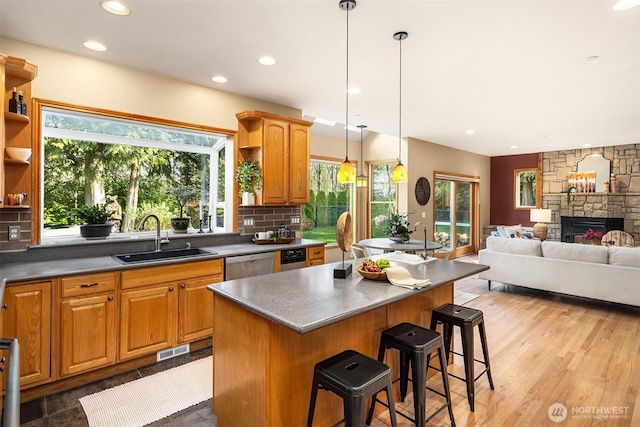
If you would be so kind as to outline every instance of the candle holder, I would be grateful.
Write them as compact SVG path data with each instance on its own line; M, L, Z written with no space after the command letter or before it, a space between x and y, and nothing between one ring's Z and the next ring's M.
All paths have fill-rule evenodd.
M209 228L208 233L213 233L213 228L212 230L211 223L212 215L208 215L208 219L209 223L208 221Z
M198 234L204 233L203 228L202 230L203 221L201 218L199 221L199 229Z

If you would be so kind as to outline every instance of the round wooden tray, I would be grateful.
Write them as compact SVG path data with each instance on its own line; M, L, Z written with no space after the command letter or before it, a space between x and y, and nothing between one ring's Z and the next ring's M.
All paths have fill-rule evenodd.
M364 270L362 264L356 266L356 270L365 278L370 280L381 281L385 281L387 280L387 276L385 271L379 272L371 272Z

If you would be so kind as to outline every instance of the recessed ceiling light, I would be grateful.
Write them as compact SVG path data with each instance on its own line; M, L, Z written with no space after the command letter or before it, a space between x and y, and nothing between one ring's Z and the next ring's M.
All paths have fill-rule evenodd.
M595 55L591 56L590 56L585 59L588 61L594 61L599 59L599 56Z
M314 120L315 123L318 123L323 124L329 126L335 126L336 122L325 119L319 118L316 117Z
M266 56L262 57L261 56L258 60L259 63L263 65L272 65L276 64L276 60L274 58Z
M219 75L215 75L217 76L212 77L212 81L216 82L217 83L227 83L228 81L228 79L223 76Z
M129 7L124 3L120 1L112 0L101 0L100 5L107 11L113 14L121 16L125 16L131 14Z
M465 134L470 135L476 134L475 133L475 131L471 129L469 131L468 129L465 133Z
M613 9L618 11L623 10L629 9L634 7L640 5L640 0L620 0L614 4Z
M349 88L347 92L349 94L359 94L361 93L361 89L354 87L350 88Z
M84 46L89 49L102 52L102 51L106 51L107 49L104 45L98 42L92 41L86 41L85 43L84 41Z
M515 145L510 146L511 149L516 149L520 147L516 145Z

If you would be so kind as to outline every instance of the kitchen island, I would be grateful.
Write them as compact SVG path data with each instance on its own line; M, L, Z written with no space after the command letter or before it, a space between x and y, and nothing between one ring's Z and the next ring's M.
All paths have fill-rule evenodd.
M316 363L345 349L352 349L376 358L380 334L384 329L404 321L428 327L432 309L442 304L453 302L453 282L488 269L483 265L444 260L437 260L417 265L398 264L408 269L414 278L429 278L433 284L419 290L410 290L394 286L386 282L369 281L361 277L354 268L358 261L353 261L353 273L346 279L333 279L333 269L341 263L336 263L256 277L211 284L207 288L214 292L213 395L213 410L217 417L218 426L297 426L306 424L313 370ZM315 425L331 425L342 418L342 401L331 393L319 393L314 420Z

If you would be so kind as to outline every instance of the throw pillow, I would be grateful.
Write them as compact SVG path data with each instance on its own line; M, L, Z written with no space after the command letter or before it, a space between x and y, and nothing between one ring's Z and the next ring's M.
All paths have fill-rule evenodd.
M519 225L507 226L503 226L504 231L506 235L506 237L511 238L521 238L523 230L522 229L521 224L517 224Z

